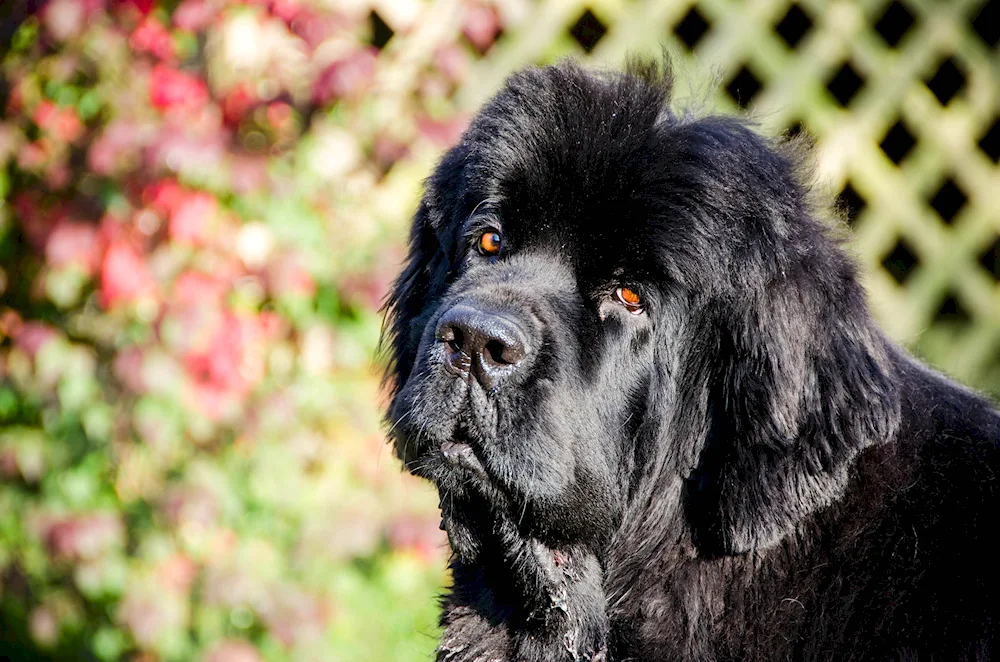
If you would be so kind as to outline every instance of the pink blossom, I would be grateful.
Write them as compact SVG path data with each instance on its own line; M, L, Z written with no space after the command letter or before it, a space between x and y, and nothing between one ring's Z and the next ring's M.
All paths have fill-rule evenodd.
M220 278L197 271L185 271L176 278L173 285L172 298L177 304L187 307L196 306L203 306L215 308L221 305L225 295L229 290L229 284Z
M209 232L218 212L218 203L215 197L210 194L202 192L197 192L185 196L173 206L169 219L169 235L172 240L184 243L197 245L205 242Z
M268 173L269 159L265 156L246 154L236 154L231 157L230 186L235 193L247 193L259 191L268 185Z
M19 314L12 309L4 309L0 314L0 336L5 336L9 338L15 337L23 328L24 322Z
M265 113L268 123L274 128L278 130L286 129L289 123L294 121L294 112L291 106L287 103L280 101L269 103Z
M115 357L113 365L113 372L120 382L134 393L142 393L146 391L147 387L143 374L144 353L138 346L130 346L120 351Z
M26 321L18 328L14 337L15 345L31 357L35 357L40 350L50 341L58 338L59 334L54 328L42 323L33 321Z
M468 124L468 118L460 114L448 120L436 120L424 115L417 118L417 127L420 133L433 143L441 147L450 147L458 141Z
M277 588L261 608L262 616L270 632L286 646L291 647L302 641L319 638L332 614L332 607L328 601L291 586Z
M345 97L355 97L361 94L369 88L374 78L377 59L377 51L373 46L356 50L347 56L330 64L317 78L313 88L313 102L320 106Z
M175 54L173 39L169 32L159 21L152 17L147 17L133 32L130 36L129 41L131 48L140 53L148 53L162 60L172 60Z
M376 163L385 171L398 161L408 156L410 151L408 145L385 135L378 135L374 140L372 148L372 155Z
M118 239L111 242L105 254L101 269L101 288L100 295L102 306L112 308L121 303L131 303L155 291L155 283L144 258L128 241Z
M51 0L45 4L41 14L43 23L49 34L61 42L80 35L86 26L91 15L102 10L104 6L103 0Z
M263 659L253 646L244 641L236 640L225 640L215 644L206 655L203 662L262 662Z
M162 127L155 140L151 141L145 154L147 165L152 168L163 168L177 172L183 172L189 169L204 170L221 166L225 155L227 138L225 133L216 129L200 132L193 132L189 127L173 123Z
M501 30L500 18L495 8L484 4L476 3L470 3L466 7L462 23L462 32L472 45L481 53L485 53L498 37Z
M117 6L121 9L135 9L140 15L145 16L151 12L156 3L156 0L115 0Z
M65 161L62 160L49 163L44 173L44 180L49 189L54 191L65 188L69 184L72 174L68 165Z
M291 23L304 9L300 0L273 0L271 7L271 13L275 16L289 23Z
M184 0L174 12L172 18L174 25L180 29L192 32L199 32L213 23L219 11L219 2L212 0Z
M162 585L168 590L182 594L187 592L198 573L198 566L188 557L183 554L178 553L170 556L160 563L157 574Z
M316 285L312 277L294 256L286 256L272 263L269 273L269 282L270 288L277 296L288 295L300 295L311 296L315 293Z
M29 622L29 629L32 639L37 643L45 647L52 647L57 643L60 635L61 625L58 616L54 613L53 609L47 606L40 606L31 611Z
M177 527L193 524L208 528L217 526L220 513L220 506L216 497L208 488L200 485L179 485L170 489L162 505L164 513L170 522Z
M389 542L393 548L412 552L426 562L430 563L436 561L442 557L447 546L447 539L445 535L439 528L439 518L435 514L422 516L414 515L407 515L398 517L389 525L388 532Z
M6 163L12 156L16 154L24 140L23 134L17 129L9 124L0 123L0 163Z
M261 331L264 336L272 340L283 336L286 329L285 321L282 316L272 311L263 311L258 314L257 320Z
M0 448L0 475L9 480L17 478L20 474L20 469L18 461L18 455L15 449L10 447Z
M136 642L143 647L155 647L158 640L167 633L181 631L187 620L186 606L178 596L170 594L159 594L150 588L139 585L129 587L129 591L118 607L118 618L130 631ZM149 662L157 658L148 658Z
M42 518L38 523L41 535L50 553L57 558L67 560L87 560L99 558L112 549L121 548L125 541L125 528L119 517L112 513L92 513L83 515L69 516L58 518Z
M356 17L319 10L306 6L294 1L282 0L276 0L272 5L272 13L286 22L292 32L301 38L310 50L315 49L334 35L356 29L357 25L357 18L363 18L364 14Z
M434 54L434 62L437 69L454 82L463 81L470 66L470 58L466 50L454 44L450 44L441 47L436 50Z
M378 309L383 303L396 274L396 269L395 265L400 263L401 258L394 261L390 259L383 259L379 265L374 269L358 273L352 273L343 278L340 290L345 299L358 303L370 309Z
M263 356L262 352L263 328L259 320L251 315L238 315L227 311L221 315L207 343L186 353L183 362L190 381L185 397L188 404L211 420L220 420L242 404L263 375Z
M165 178L145 187L142 192L142 198L144 203L151 206L163 215L169 215L184 197L185 192L182 186L173 178Z
M157 64L152 70L149 80L149 93L151 103L157 108L164 110L175 108L184 109L200 109L208 102L208 89L204 82L196 77L163 64Z
M46 260L55 267L72 266L80 267L89 274L95 273L100 260L102 247L97 229L94 225L86 223L60 219L55 224L46 241L45 248Z
M96 174L107 175L113 174L129 165L129 161L134 158L138 151L147 141L151 133L150 127L126 120L120 120L109 123L96 140L91 144L88 154L88 165Z
M61 204L46 207L39 201L39 196L33 193L19 193L14 197L12 205L16 219L19 223L27 241L36 250L44 250L48 237L57 221L66 214L65 205Z
M232 314L226 314L215 335L207 348L203 350L189 352L184 361L187 372L197 386L206 389L238 393L244 391L245 385L240 369L243 361L244 341L243 330L238 320Z
M60 108L48 101L42 101L37 105L32 118L36 125L62 142L73 142L82 135L84 128L74 108L70 107Z
M238 125L252 108L260 102L253 87L250 83L243 82L236 85L227 92L222 102L223 116L225 122L232 126Z
M51 142L43 137L35 141L25 144L18 153L17 161L19 168L26 171L33 172L38 172L45 166L52 154Z

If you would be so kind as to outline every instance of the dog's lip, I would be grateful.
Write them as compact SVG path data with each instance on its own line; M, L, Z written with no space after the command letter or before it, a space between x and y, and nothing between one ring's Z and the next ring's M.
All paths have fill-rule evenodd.
M464 468L481 475L485 475L485 470L469 444L461 441L453 440L443 441L440 447L440 455L451 466Z
M472 453L471 447L466 443L454 441L446 441L442 443L440 448L442 456L446 459L450 461L457 459L460 455Z

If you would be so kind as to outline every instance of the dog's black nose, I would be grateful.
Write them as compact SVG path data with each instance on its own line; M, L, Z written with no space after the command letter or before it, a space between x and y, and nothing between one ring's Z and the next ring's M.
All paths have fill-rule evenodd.
M457 305L443 314L436 329L436 339L446 345L446 366L458 374L472 373L485 389L492 390L503 379L516 370L526 357L529 351L523 330L513 320L496 313L482 311L467 305Z

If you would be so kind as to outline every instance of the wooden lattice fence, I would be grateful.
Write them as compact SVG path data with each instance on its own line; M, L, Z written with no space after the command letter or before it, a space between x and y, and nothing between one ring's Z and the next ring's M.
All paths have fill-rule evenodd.
M820 179L836 194L854 232L856 253L866 268L866 285L882 327L948 373L1000 395L1000 79L998 0L866 0L831 2L824 0L697 0L588 0L502 0L483 7L496 15L500 26L495 39L468 45L476 58L466 82L454 93L455 104L471 112L497 88L508 73L529 62L548 62L570 54L608 66L620 63L628 52L654 52L665 45L678 65L682 88L691 82L690 98L712 101L721 112L749 111L766 133L807 131L817 139ZM381 46L392 38L394 18L406 4L387 2L372 14L373 39ZM444 2L435 9L439 22L453 16Z

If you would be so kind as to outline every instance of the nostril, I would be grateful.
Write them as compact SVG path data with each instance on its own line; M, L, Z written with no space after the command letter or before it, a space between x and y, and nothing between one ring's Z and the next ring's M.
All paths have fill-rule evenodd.
M450 337L444 338L452 352L460 352L464 345L464 335L460 329L455 327L451 327Z
M522 345L516 342L512 343L506 343L498 339L494 339L487 342L485 349L486 356L495 364L513 365L524 359L526 353Z
M464 344L464 335L459 327L451 325L442 325L439 329L436 335L437 340L447 344L452 352L457 352L461 351Z
M505 315L484 311L465 305L456 305L442 315L435 330L435 339L441 346L443 366L446 370L456 376L467 378L471 375L485 388L493 389L497 380L506 379L515 369L519 368L529 352L522 327L516 321Z
M485 347L486 353L493 362L499 364L504 363L502 364L510 363L504 355L506 348L504 344L498 340L494 339L487 342Z

